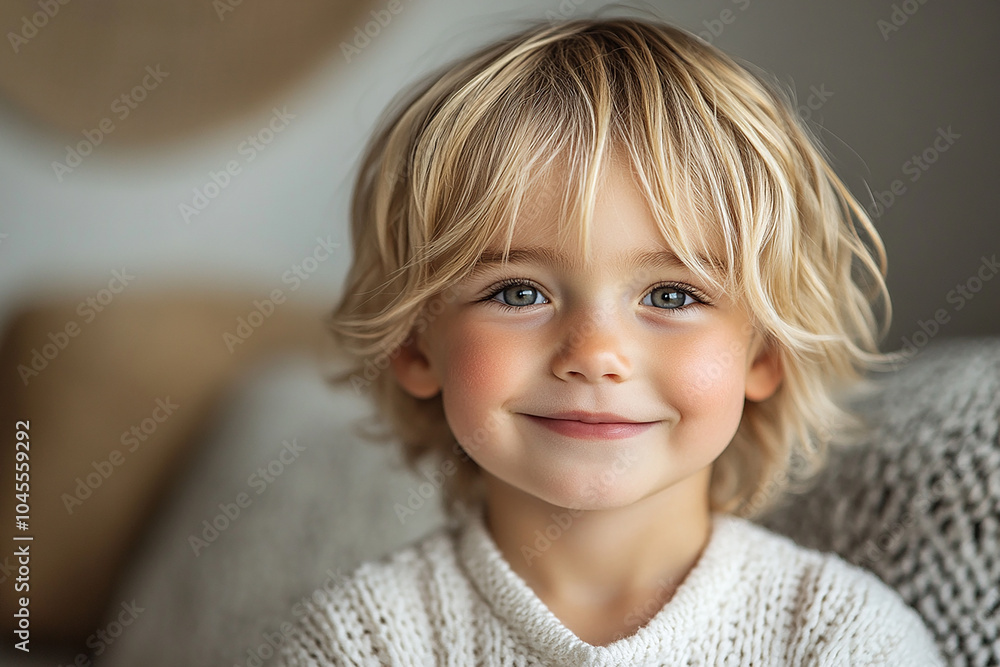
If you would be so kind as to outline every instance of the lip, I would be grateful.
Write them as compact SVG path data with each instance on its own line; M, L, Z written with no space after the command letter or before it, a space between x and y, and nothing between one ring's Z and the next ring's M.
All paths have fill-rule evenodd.
M567 411L541 416L543 418L549 419L578 421L591 424L604 423L650 423L628 418L614 413L575 411Z
M617 440L633 437L646 431L658 422L640 422L612 413L590 413L578 411L555 413L548 416L541 416L528 414L524 415L534 423L565 436L583 439Z

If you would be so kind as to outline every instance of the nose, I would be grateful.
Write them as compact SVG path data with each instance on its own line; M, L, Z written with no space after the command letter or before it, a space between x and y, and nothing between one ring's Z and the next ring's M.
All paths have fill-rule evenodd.
M588 311L567 323L561 334L560 345L553 358L552 373L564 381L582 381L591 383L608 382L620 383L628 379L632 372L632 365L627 349L627 334L623 323L610 311Z

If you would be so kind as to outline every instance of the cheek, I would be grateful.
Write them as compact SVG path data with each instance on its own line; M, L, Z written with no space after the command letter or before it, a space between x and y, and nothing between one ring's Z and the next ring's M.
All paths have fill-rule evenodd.
M670 358L671 371L666 374L670 401L682 416L678 427L699 429L700 435L734 433L741 419L745 398L745 360L727 338L708 335L677 345L678 353Z
M445 347L439 351L439 357L444 359L442 378L444 404L449 423L457 436L482 427L491 413L514 394L529 366L524 347L515 337L480 327L459 324L454 327Z

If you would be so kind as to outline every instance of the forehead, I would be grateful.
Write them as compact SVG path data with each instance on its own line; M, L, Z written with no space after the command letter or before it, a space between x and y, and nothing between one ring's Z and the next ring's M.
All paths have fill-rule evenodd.
M506 255L512 262L544 262L570 268L594 260L637 266L672 264L683 267L685 263L670 245L669 222L656 215L656 210L662 210L642 186L641 178L631 163L614 154L601 167L590 197L580 182L568 182L572 177L565 165L557 165L532 179L520 200L521 204L510 226L496 235L482 252L480 262L501 262ZM684 202L678 208L682 209L681 224L691 224L696 218L693 207ZM712 253L701 252L701 263L708 264ZM701 232L705 231L706 223L700 222Z

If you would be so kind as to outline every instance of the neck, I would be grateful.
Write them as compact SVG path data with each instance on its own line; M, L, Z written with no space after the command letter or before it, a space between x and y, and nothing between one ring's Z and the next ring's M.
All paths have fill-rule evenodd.
M570 510L552 505L487 475L486 482L487 527L513 570L546 602L599 606L626 605L626 601L651 600L666 602L696 563L711 534L711 520L707 492L711 466L674 486L622 508L594 510Z

